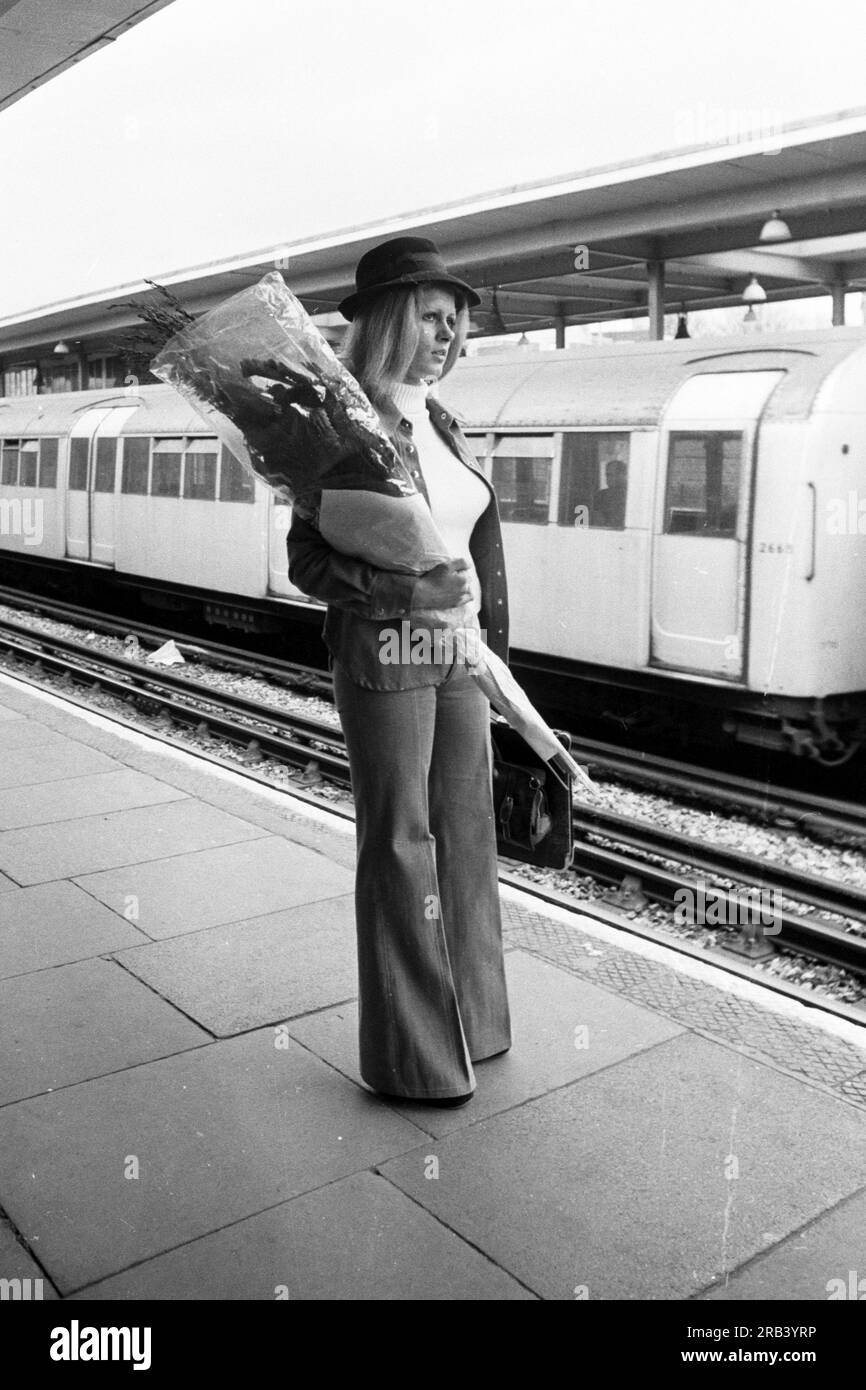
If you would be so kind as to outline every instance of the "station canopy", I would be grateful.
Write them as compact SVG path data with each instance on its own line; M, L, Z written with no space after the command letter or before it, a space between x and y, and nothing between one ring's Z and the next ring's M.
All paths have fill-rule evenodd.
M115 41L120 35L169 4L172 0L155 0L151 3L134 3L130 0L23 0L0 0L0 111L7 107L99 49Z
M845 291L866 289L866 110L860 109L780 128L749 139L731 139L586 171L552 181L514 187L450 205L425 209L385 221L264 248L228 260L169 273L162 267L145 267L142 274L170 288L192 312L201 312L277 267L311 313L329 315L352 289L354 268L364 251L390 237L406 234L432 237L452 271L479 289L483 304L472 312L473 337L555 327L561 336L566 326L650 315L650 335L659 337L664 313L740 305L753 276L767 302L832 294L837 323ZM66 303L49 306L0 322L0 352L4 357L64 337L91 344L102 334L138 322L123 302L152 295L144 281ZM768 229L779 233L778 220L788 234L783 241L762 240Z

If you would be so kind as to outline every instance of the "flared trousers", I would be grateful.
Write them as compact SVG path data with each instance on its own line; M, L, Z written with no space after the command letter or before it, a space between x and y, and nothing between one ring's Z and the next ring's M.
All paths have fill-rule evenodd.
M442 684L401 691L379 691L357 686L338 663L333 664L335 697L347 745L356 810L357 863L355 900L358 950L360 1071L365 1082L377 1091L414 1098L439 1098L466 1094L475 1088L473 1063L510 1048L511 1034L504 968L492 798L489 704L462 664L456 661Z

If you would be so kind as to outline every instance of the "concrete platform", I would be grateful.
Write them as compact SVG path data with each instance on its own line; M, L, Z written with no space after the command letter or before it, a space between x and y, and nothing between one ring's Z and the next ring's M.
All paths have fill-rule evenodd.
M515 1042L510 1054L477 1065L477 1095L457 1111L383 1102L365 1091L357 1072L351 825L0 676L0 1280L42 1280L42 1297L71 1299L376 1300L825 1300L852 1269L866 1275L866 1028L818 1020L813 1012L707 967L508 890L502 892Z

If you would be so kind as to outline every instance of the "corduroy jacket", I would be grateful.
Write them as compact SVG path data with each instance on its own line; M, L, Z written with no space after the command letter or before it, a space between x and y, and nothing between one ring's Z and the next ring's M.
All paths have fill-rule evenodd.
M332 659L340 663L355 683L370 689L397 690L442 683L451 668L451 660L418 664L382 661L388 632L399 631L403 621L410 619L413 592L419 577L380 569L335 551L313 525L294 515L287 539L289 578L303 593L328 604L323 635ZM481 478L491 495L490 502L473 529L469 547L481 587L480 625L489 647L506 662L508 655L508 605L501 530L495 492L481 471L454 417L435 397L428 397L427 406L433 425L462 463ZM395 409L378 411L381 422L429 507L429 498L413 440L411 423Z

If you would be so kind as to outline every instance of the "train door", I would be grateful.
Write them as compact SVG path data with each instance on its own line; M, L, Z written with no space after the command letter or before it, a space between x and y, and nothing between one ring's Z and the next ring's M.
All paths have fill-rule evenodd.
M287 536L291 521L291 506L274 496L272 490L268 488L268 592L276 595L287 596L297 595L298 591L289 581L288 574Z
M659 483L654 541L651 622L651 662L656 665L735 681L743 679L746 665L749 537L754 461L759 418L768 398L783 373L778 371L707 373L690 378L676 393L665 415L661 433Z
M66 522L66 552L68 556L112 567L115 559L116 492L120 429L137 409L137 405L116 408L98 407L84 412L71 431L67 491Z

